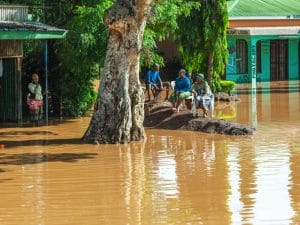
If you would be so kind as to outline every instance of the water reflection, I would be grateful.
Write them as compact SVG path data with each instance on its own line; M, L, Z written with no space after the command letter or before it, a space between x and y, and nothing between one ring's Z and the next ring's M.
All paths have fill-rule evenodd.
M287 82L267 83L269 82L258 83L256 91L251 92L250 85L241 85L237 92L242 101L237 104L237 117L235 121L244 123L258 127L262 124L272 122L285 122L290 120L295 121L293 120L299 121L300 117L299 111L300 111L300 81L291 81Z
M81 144L80 139L88 124L89 118L75 120L64 124L39 128L2 128L0 132L0 143L4 143L8 148L0 149L0 224L9 225L21 224L32 225L41 224L45 225L68 224L117 224L147 225L158 224L206 224L210 225L247 224L281 224L300 224L300 126L300 103L299 83L263 84L257 87L255 107L253 104L253 95L243 86L238 91L241 102L234 104L217 105L217 115L233 115L231 119L237 122L252 125L255 113L257 120L257 129L253 136L239 137L191 132L148 129L146 142L123 145L98 145Z
M217 101L215 102L214 117L221 119L229 120L233 120L236 119L237 113L237 104L240 104L237 102L223 102Z
M282 145L270 146L263 148L261 146L255 150L259 153L256 157L257 165L256 175L255 173L257 189L254 198L256 199L255 203L254 212L255 217L252 222L254 224L262 223L271 225L276 224L285 224L290 223L289 219L294 215L289 194L289 185L290 167L289 162L290 156L288 146L289 145L283 144ZM280 205L280 207L274 207L274 205Z
M159 156L158 157L158 169L157 184L158 188L157 188L159 193L164 195L165 198L176 198L177 196L178 190L177 183L176 166L176 162L173 155L168 155L167 152L161 152Z
M294 216L292 218L292 224L296 224L300 222L300 172L299 174L300 168L300 156L299 152L300 146L300 142L298 138L298 145L292 144L290 144L290 148L292 153L290 157L290 168L291 172L289 177L290 181L289 196L290 194L292 203L291 204L294 212Z
M155 195L150 199L155 199L157 208L161 209L159 219L149 221L149 224L228 224L230 221L230 213L227 204L228 188L226 158L226 154L222 150L222 142L216 143L212 135L205 138L201 135L190 132L179 132L174 136L164 137L159 139L156 135L150 135L150 141L149 148L160 149L156 154L158 158L155 172L156 186L152 194ZM217 210L220 214L214 214Z

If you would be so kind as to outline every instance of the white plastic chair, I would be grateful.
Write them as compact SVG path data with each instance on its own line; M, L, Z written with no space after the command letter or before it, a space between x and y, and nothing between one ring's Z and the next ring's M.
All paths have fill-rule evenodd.
M176 82L175 81L171 81L171 86L174 91L175 85Z

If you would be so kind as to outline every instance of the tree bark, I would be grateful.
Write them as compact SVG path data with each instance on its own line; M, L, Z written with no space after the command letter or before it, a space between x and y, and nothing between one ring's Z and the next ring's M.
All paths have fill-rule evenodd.
M139 62L143 36L145 27L151 8L152 0L118 0L104 13L104 20L109 30L109 38L104 68L101 73L101 80L98 93L98 97L94 108L94 112L89 126L83 137L83 141L101 143L127 143L133 141L138 141L144 139L145 135L143 124L144 116L144 94L139 79Z
M213 65L214 53L212 52L211 51L208 55L207 66L208 64L207 69L207 79L208 83L211 87L212 83L213 77Z

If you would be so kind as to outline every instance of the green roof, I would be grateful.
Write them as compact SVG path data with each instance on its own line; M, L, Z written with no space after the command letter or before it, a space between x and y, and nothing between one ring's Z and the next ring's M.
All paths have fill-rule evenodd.
M12 39L16 40L37 39L55 39L64 38L66 35L67 31L65 30L54 27L44 24L36 22L28 21L21 22L9 21L0 21L0 40L7 40Z
M300 17L300 0L229 0L228 2L227 0L229 15L231 17L249 17L274 16L278 17L279 16L283 16L287 17L292 16Z

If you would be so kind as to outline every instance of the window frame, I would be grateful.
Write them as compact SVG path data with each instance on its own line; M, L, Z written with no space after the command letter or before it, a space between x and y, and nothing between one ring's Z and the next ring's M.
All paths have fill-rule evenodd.
M237 74L248 74L248 50L248 42L244 39L237 39L236 42L236 70Z
M257 40L256 47L256 73L259 74L257 73L262 73L262 61L261 46L261 40L259 40L258 42Z

